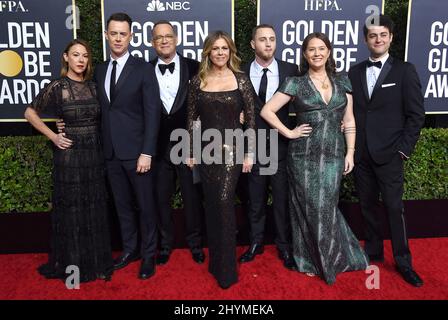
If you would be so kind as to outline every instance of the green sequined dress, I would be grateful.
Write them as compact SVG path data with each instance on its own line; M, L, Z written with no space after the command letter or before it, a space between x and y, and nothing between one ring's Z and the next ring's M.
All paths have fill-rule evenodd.
M319 275L329 284L335 283L337 273L358 270L365 270L368 265L368 258L338 208L339 192L344 165L345 147L344 136L340 129L347 103L346 93L351 91L351 84L346 75L338 74L330 77L333 91L330 101L326 104L307 73L303 76L287 78L281 87L279 91L294 97L293 106L296 113L297 126L306 123L310 125L313 130L310 136L291 140L289 144L287 163L290 199L290 211L293 234L293 253L300 272L313 273Z

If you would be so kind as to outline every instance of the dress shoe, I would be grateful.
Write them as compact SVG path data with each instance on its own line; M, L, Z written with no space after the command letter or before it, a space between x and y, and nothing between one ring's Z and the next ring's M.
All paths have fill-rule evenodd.
M140 255L137 253L124 253L119 257L114 260L113 270L118 270L123 268L127 266L130 263L136 261L140 259Z
M142 260L142 261L139 273L139 278L143 280L145 280L149 278L155 274L155 263L154 258L146 258Z
M193 259L196 263L201 264L205 261L205 255L202 249L203 248L193 248L192 250L191 248L192 257Z
M423 281L415 271L411 268L396 267L397 270L401 275L406 282L416 287L420 287L423 285Z
M242 254L239 259L240 262L243 263L249 262L253 260L257 254L262 254L264 250L264 248L262 245L258 244L252 244L247 251Z
M374 254L370 255L370 254L368 255L369 261L370 262L382 262L380 263L384 262L384 255L382 254Z
M157 256L156 263L158 265L162 265L166 264L169 260L171 252L171 250L169 249L162 249Z
M287 250L279 250L278 253L279 258L283 261L283 263L284 267L290 270L294 270L294 271L298 270L297 266L291 253Z

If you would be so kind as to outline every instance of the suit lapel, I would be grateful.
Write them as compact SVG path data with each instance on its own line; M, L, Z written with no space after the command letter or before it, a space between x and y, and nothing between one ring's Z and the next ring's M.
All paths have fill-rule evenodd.
M255 108L259 111L260 111L263 104L256 92L257 92L251 80L252 87L254 88L255 104ZM250 72L251 66L254 61L254 60L249 63L248 63L244 66L243 70L249 78L250 80Z
M286 72L284 64L280 61L276 59L278 65L279 73L279 88L285 79L286 77Z
M130 55L121 73L116 85L115 90L114 100L116 100L117 96L120 94L120 90L123 85L124 85L126 78L130 75L134 68L134 66L135 58L131 55Z
M188 86L189 72L187 63L185 61L182 56L178 55L179 57L179 64L180 74L179 87L172 107L170 113L175 113L183 104L184 99L187 91ZM166 112L165 108L163 108L165 111Z
M361 68L359 68L362 87L366 101L368 101L370 100L368 92L367 78L366 76L367 62L366 60Z
M97 79L96 79L99 96L101 97L101 99L109 105L110 103L109 98L108 100L107 94L105 90L105 80L108 67L110 60L108 60L105 62L97 65L98 71L96 74L97 75Z
M376 91L380 88L391 69L392 68L393 58L390 56L385 63L376 82L372 95L371 100L374 98Z

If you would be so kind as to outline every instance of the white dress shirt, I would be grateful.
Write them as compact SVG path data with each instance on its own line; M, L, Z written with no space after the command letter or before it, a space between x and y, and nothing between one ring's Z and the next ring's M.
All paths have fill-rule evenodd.
M389 54L387 54L379 60L374 61L373 59L369 57L369 60L373 62L380 61L381 61L382 65L381 68L375 67L376 66L367 67L366 70L366 76L368 89L369 97L370 98L372 94L378 78L384 65L389 57Z
M155 68L157 78L159 86L160 93L160 97L164 107L169 114L172 108L179 89L180 81L180 59L176 52L176 54L174 57L169 63L165 63L164 61L159 58ZM160 64L168 64L172 62L176 64L172 74L168 69L162 76L162 74L158 66Z
M268 67L267 75L267 79L266 102L270 100L277 90L279 86L279 70L277 61L274 59ZM263 75L263 69L266 67L262 67L255 59L251 64L250 71L250 78L257 95L259 94L259 90L261 79Z
M110 82L114 59L113 59L111 55L110 60L106 74L104 86L106 94L110 102ZM130 55L127 51L126 54L116 59L117 63L116 70L116 74L115 83L117 83L121 73Z

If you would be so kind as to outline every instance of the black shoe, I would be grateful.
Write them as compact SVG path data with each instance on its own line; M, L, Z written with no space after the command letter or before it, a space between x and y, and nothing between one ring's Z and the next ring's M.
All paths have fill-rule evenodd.
M169 260L171 252L171 250L166 248L164 249L162 249L157 256L156 263L158 265L162 265L166 264Z
M369 262L382 262L380 263L384 262L384 255L382 254L378 254L372 255L374 254L370 255L369 253L369 256L368 254Z
M249 262L253 260L254 259L256 255L261 254L263 253L264 249L263 245L257 244L252 244L248 249L248 250L241 255L239 259L240 262L243 263Z
M292 270L297 271L298 269L294 259L291 253L287 250L279 250L278 253L279 258L283 261L283 263L284 267L290 270Z
M155 263L154 258L146 258L142 260L142 261L139 273L139 278L143 280L145 280L149 278L155 274Z
M202 249L203 248L193 248L191 249L192 257L193 259L196 263L201 264L205 261L205 255Z
M114 260L113 270L118 270L123 268L127 266L130 263L138 260L141 258L139 254L137 253L124 253L119 257Z
M423 285L423 281L415 271L411 268L404 268L396 267L397 270L401 275L406 282L416 287L420 287Z

